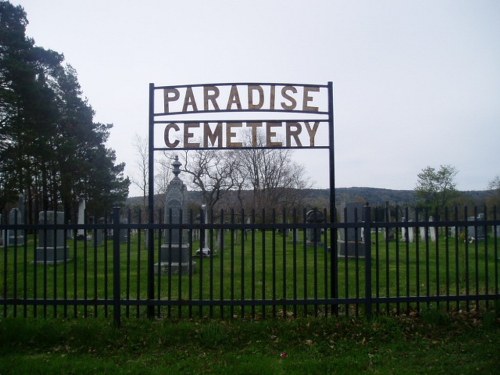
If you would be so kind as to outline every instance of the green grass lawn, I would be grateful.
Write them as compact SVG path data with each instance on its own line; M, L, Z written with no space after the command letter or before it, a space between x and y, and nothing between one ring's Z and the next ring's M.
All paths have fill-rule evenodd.
M201 307L195 306L164 306L157 309L158 315L171 317L230 316L257 317L263 314L281 315L294 314L299 316L309 314L322 315L328 306L311 304L307 306L287 306L278 302L282 300L309 301L331 297L331 252L326 251L327 245L307 246L303 229L285 236L274 231L250 231L245 239L241 231L225 232L224 247L212 258L192 258L196 263L196 272L190 275L155 274L155 299L172 302L197 300L234 301L254 300L277 302L274 306L257 305L243 307L237 303L224 306ZM371 285L373 297L458 295L499 293L499 246L490 240L469 244L452 237L426 242L386 241L384 233L372 235L372 254ZM94 246L94 241L69 241L70 262L55 265L34 263L34 239L30 235L26 245L18 248L0 248L0 293L3 298L24 299L91 300L87 306L39 306L35 309L31 306L3 306L3 315L51 316L64 314L89 316L108 314L111 308L103 305L103 300L111 300L113 292L113 252L111 240L100 246ZM133 235L129 244L121 244L120 251L121 299L133 302L147 297L147 252L144 232L141 236ZM339 298L363 298L365 294L365 259L339 257L337 278ZM132 305L123 308L125 314L143 316L146 309ZM416 304L395 304L377 306L388 311L397 308L413 310ZM340 308L345 312L358 312L362 305L351 304ZM475 307L475 302L452 304L455 309ZM199 241L191 241L191 254L199 248ZM436 307L436 303L428 303L426 308ZM215 233L210 244L214 249ZM154 257L157 263L159 246ZM329 243L325 235L323 243Z
M0 374L259 374L346 374L367 373L390 374L500 374L500 321L497 313L490 311L480 316L475 313L441 314L435 311L428 311L419 316L379 317L371 321L352 318L305 318L286 320L275 319L259 321L241 320L155 320L135 319L125 320L119 329L108 320L98 319L0 319Z

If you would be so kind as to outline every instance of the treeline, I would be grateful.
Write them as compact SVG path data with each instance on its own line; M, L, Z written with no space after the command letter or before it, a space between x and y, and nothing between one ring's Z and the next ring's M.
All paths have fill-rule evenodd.
M343 204L350 202L367 203L373 207L385 207L388 203L391 207L396 206L413 208L418 207L416 193L414 190L398 190L378 188L360 187L351 187L349 188L336 188L336 206L341 208ZM303 209L320 208L328 208L330 196L329 189L319 189L305 188L293 192L295 196L301 197L298 204L294 206L299 212ZM495 192L491 190L485 190L481 191L461 191L462 202L458 203L459 207L467 206L472 209L476 206L481 207L485 205L490 206L496 204L491 199ZM239 203L238 192L232 191L225 195L223 199L224 203L217 208L240 210L242 208ZM203 196L201 191L191 191L187 191L187 199L189 203L189 209L198 210L203 201ZM129 197L126 202L127 208L138 210L144 207L142 204L143 198L139 197ZM162 209L164 205L164 194L159 194L155 196L155 208ZM250 189L241 193L246 199L250 199L253 193ZM267 208L283 209L283 205L278 204Z
M24 194L26 205L26 222L32 223L40 210L64 210L67 218L74 218L79 198L87 199L87 210L96 215L101 215L119 202L124 202L128 194L129 180L123 175L124 165L116 163L115 151L105 146L112 125L93 122L94 111L82 94L75 69L65 63L63 54L36 46L34 40L26 36L27 16L22 6L14 6L7 1L0 1L0 210L4 211L17 202L20 194Z

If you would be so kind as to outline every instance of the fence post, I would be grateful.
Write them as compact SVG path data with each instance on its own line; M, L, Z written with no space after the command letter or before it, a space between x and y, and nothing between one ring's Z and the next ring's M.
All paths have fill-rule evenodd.
M365 253L365 290L366 312L367 318L370 319L372 315L372 301L371 260L371 211L368 202L364 208L365 211L364 216L365 217L364 224L364 231Z
M155 163L154 158L154 129L155 125L154 116L154 101L155 87L153 83L149 83L149 131L148 154L148 213L149 219L147 250L148 248L147 271L148 276L147 281L147 296L148 300L147 311L147 315L149 319L154 319L154 305L152 304L154 297L154 251L155 247L154 242L154 231L153 227L154 221L154 166Z
M121 312L120 295L121 291L120 284L120 207L114 207L113 210L113 288L114 324L119 327L121 323Z

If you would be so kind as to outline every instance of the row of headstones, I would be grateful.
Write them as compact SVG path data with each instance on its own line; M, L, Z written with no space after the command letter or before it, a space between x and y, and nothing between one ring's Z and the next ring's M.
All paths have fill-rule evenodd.
M467 240L482 240L486 237L485 227L482 225L473 226L472 222L484 220L485 217L483 213L479 213L477 217L471 216L466 219L472 224L467 227ZM359 203L346 203L340 211L341 222L346 222L346 217L349 221L353 221L357 214L360 222L364 220L363 213L363 205ZM348 227L346 231L340 230L340 240L348 242L353 241L363 242L363 231ZM439 230L437 227L429 226L429 228L423 227L418 227L420 239L424 239L428 238L432 241L435 241ZM410 226L407 228L401 228L402 237L410 242L416 241L415 240L417 228ZM500 226L492 226L492 235L500 236ZM453 237L457 235L456 231L456 227L449 227L448 235ZM389 229L388 235L391 239L395 235L394 230ZM431 216L428 221L431 223L435 220ZM382 233L386 231L385 229L381 229ZM462 233L466 228L461 228ZM408 221L409 225L411 225L412 221Z
M55 230L38 230L38 243L35 252L35 262L40 263L55 263L64 262L69 260L68 246L65 246L64 229L59 229ZM11 230L6 230L7 234L1 233L0 237L5 238L6 242L6 246L24 246L25 242L24 232L21 230ZM47 224L64 223L64 212L44 211L39 213L39 223L42 225ZM12 210L9 219L9 223L23 224L22 217L19 213L14 211L18 208Z
M471 241L480 240L484 240L486 236L486 228L482 225L469 225L467 228L467 240ZM427 229L426 227L418 227L420 239L424 240L428 238L432 241L436 241L437 234L440 230L444 231L445 227L434 227L432 226ZM410 242L414 242L415 240L416 228L410 226L407 228L401 228L401 233L402 237ZM447 227L448 232L447 235L451 237L457 237L457 227ZM500 226L491 226L492 236L500 237ZM477 221L484 220L484 215L481 214L477 216ZM476 219L475 217L468 217L468 222L474 222ZM465 228L458 228L459 232L465 233ZM433 221L432 216L429 221L429 223ZM408 222L411 226L411 221Z
M85 224L85 218L86 202L84 198L80 198L79 203L77 219L78 226ZM96 229L95 234L96 234L95 243L99 246L103 244L104 238L104 229ZM120 230L120 243L127 243L128 239L128 230ZM86 233L84 229L77 229L77 239L92 239L92 237L86 238ZM97 224L105 224L105 219L100 217L97 221ZM121 218L120 221L121 224L128 224L128 218ZM112 234L112 229L109 232L110 237ZM96 222L93 218L92 222Z
M338 243L339 249L339 255L348 257L353 256L364 256L364 245L363 230L352 228L347 228L344 230L340 230ZM472 222L484 220L484 214L478 214L477 217L468 217L466 220L472 223L465 228L460 228L459 232L468 234L466 240L470 242L478 240L484 240L486 236L486 229L484 225L474 225ZM357 214L360 222L364 220L363 213L363 206L358 203L346 203L340 213L340 222L353 221ZM428 228L420 226L418 229L419 235L422 240L436 241L437 234L444 229L430 225ZM403 239L409 242L415 242L417 229L418 228L411 226L413 222L409 221L409 226L401 228L401 234ZM387 230L383 228L379 231L385 232L389 239L394 239L395 235L395 229L391 228ZM492 235L500 238L500 226L492 226ZM448 227L448 235L452 237L457 236L457 227ZM429 217L429 222L433 223L433 218Z
M38 247L56 247L63 246L64 238L64 229L56 230L38 230ZM5 236L2 230L0 233L0 246L4 246L4 241L6 246L24 246L25 242L24 232L21 230L8 229ZM58 211L41 211L39 214L39 225L61 224L64 223L64 212ZM9 215L9 223L23 224L22 216L17 212L18 208L13 208ZM104 241L104 229L99 228L94 231L94 243L98 246L102 245ZM127 243L128 239L128 230L120 230L120 243ZM90 239L85 237L85 229L78 229L77 234L77 239ZM66 233L66 239L73 239L73 231L69 229ZM100 218L97 222L99 224L104 224L104 218ZM122 219L121 223L128 224L127 219ZM3 216L0 213L0 224ZM109 234L112 235L112 229Z

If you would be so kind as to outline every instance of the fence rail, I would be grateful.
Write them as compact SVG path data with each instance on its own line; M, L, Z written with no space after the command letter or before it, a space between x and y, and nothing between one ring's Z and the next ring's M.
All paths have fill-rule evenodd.
M0 225L0 307L2 316L67 317L111 316L118 324L122 318L143 316L174 318L209 317L216 318L256 318L338 314L366 315L415 311L433 307L449 310L487 308L499 302L500 224L493 209L491 219L476 213L472 219L465 212L456 210L441 220L431 220L426 214L404 210L405 218L385 216L380 220L373 208L366 207L340 213L341 220L331 223L320 219L327 217L326 210L315 214L293 212L213 212L211 223L205 223L201 214L187 211L179 224L133 222L130 211L122 221L120 209L115 209L112 217L89 224L59 224L57 214L43 213L43 224L32 225L11 223ZM148 242L149 234L154 240L151 251Z

